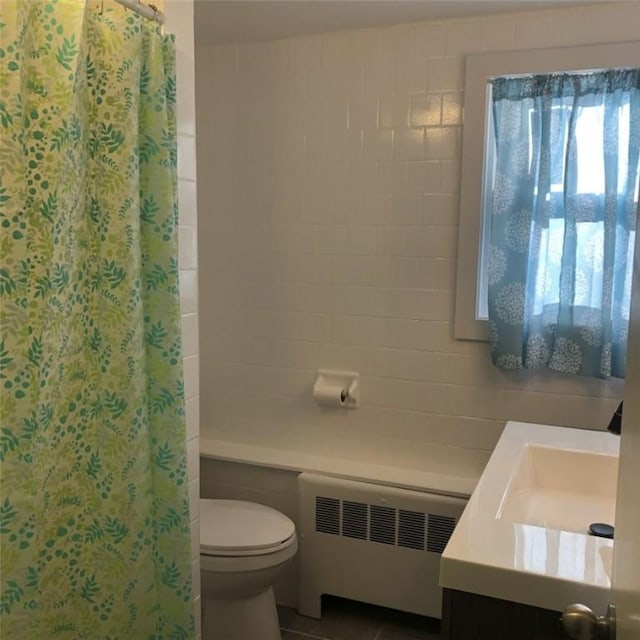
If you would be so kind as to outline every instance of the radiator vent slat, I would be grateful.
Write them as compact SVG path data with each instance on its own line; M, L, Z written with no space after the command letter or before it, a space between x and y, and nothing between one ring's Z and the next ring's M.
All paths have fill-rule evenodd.
M422 551L442 554L454 530L456 523L456 517L445 516L358 502L323 496L315 496L315 531L328 534Z
M364 540L368 539L367 538L368 505L363 503L344 501L342 507L342 536L353 538Z
M427 551L441 554L444 550L455 528L456 518L452 517L428 514L427 519Z
M420 550L425 550L425 513L405 510L400 510L398 522L398 546Z
M333 498L316 496L315 523L315 527L316 531L335 535L339 535L340 531L339 523L340 519L340 500Z
M370 541L376 542L384 544L395 545L396 521L396 509L389 507L384 507L373 505L371 507L370 533L369 537Z

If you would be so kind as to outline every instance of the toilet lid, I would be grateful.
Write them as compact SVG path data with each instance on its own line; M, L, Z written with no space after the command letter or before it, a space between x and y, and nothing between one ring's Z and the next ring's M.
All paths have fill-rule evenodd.
M245 501L200 499L200 544L202 551L245 552L271 548L277 546L291 538L295 532L294 523L283 514L267 506Z

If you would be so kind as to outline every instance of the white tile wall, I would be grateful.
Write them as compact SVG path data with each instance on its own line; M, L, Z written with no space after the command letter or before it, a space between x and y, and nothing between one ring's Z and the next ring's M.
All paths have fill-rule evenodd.
M423 445L432 442L491 450L507 418L595 428L604 426L622 393L622 383L496 370L490 364L487 344L453 340L452 333L464 79L464 55L474 52L619 41L638 37L640 2L608 4L334 33L264 43L198 47L196 60L198 141L199 265L201 273L200 302L200 348L203 434L270 446L332 449L344 458L386 446L392 437ZM310 398L315 369L321 368L350 368L361 372L361 408L356 411L321 411ZM185 307L195 313L188 277L183 275Z
M191 547L194 611L196 626L196 640L201 638L200 615L199 516L199 343L197 272L197 232L195 108L195 101L193 0L163 0L166 19L165 31L176 35L177 63L178 176L179 206L179 257L186 410L187 452L191 525Z

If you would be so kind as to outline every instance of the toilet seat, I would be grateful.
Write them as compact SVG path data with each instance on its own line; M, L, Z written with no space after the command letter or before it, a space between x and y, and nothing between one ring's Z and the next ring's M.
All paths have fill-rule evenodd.
M296 541L295 525L289 518L277 511L266 506L254 503L234 500L200 499L200 544L201 554L213 556L231 556L236 557L272 554L285 549Z

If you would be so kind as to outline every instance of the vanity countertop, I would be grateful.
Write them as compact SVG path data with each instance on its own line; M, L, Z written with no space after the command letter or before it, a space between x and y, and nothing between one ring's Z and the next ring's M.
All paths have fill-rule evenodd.
M580 602L597 611L604 611L610 599L613 541L588 535L588 525L594 521L612 522L614 516L619 438L605 432L514 422L509 421L442 556L440 582L442 587L478 594L558 611L573 602Z

